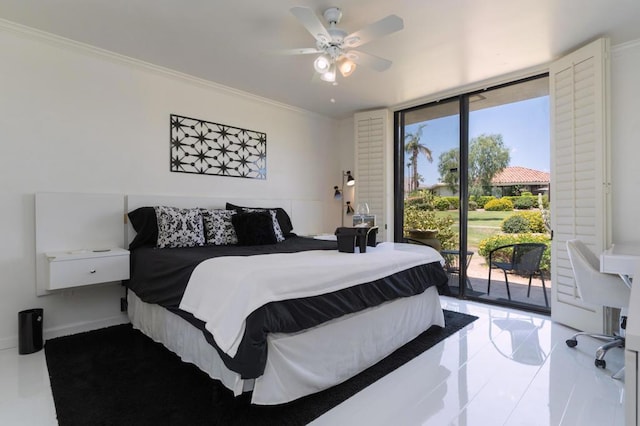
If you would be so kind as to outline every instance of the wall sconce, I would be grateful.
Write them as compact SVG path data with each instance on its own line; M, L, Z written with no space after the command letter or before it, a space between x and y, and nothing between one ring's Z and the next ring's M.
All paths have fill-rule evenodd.
M351 171L342 171L342 184L340 188L338 186L334 186L334 200L342 200L344 195L344 190L345 184L348 186L355 186L355 179L351 173ZM343 207L346 205L346 214L353 214L354 210L349 201L347 201ZM342 208L341 211L341 226L344 226L344 216Z
M334 199L337 200L341 200L342 198L342 192L339 188L338 186L334 186Z
M346 213L347 215L355 213L354 212L354 210L352 206L351 205L350 201L347 201L346 204Z
M345 182L345 176L346 178L346 185L349 186L353 186L355 183L355 179L351 173L350 171L344 172L343 170L343 186Z

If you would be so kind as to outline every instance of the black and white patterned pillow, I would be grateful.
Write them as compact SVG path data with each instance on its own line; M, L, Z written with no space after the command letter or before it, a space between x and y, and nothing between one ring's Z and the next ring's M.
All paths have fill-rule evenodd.
M214 209L212 210L202 209L202 213L206 242L210 245L230 245L237 244L238 240L236 232L232 222L232 218L237 212L234 210Z
M164 248L187 247L201 246L205 244L205 237L203 227L203 221L200 209L181 209L173 207L161 206L154 207L156 213L158 225L158 235L157 248Z
M268 212L271 216L273 223L274 232L276 237L277 242L285 241L285 238L279 223L277 219L276 210L266 209L246 208L242 208L242 211L250 213L255 212Z

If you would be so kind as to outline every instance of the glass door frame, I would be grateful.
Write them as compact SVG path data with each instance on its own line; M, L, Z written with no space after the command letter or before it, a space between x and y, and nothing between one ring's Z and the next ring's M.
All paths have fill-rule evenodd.
M469 192L468 177L469 133L469 101L471 97L497 89L524 83L541 78L548 77L549 73L542 73L533 76L458 95L394 112L394 185L394 242L402 242L404 237L403 223L404 217L405 167L405 153L404 149L405 131L404 115L409 112L446 102L457 101L459 105L459 150L460 154L459 165L459 240L459 249L461 253L466 253L468 244L468 209ZM457 298L473 300L488 304L507 307L515 307L521 310L550 315L550 308L539 307L535 305L523 306L519 304L515 306L508 301L493 299L486 299L467 294L466 288L467 272L467 256L459 256L460 268Z
M469 94L464 94L439 101L394 112L394 219L394 242L402 242L404 237L403 223L404 211L405 176L404 172L405 158L404 143L399 141L405 141L405 124L404 117L406 113L441 103L457 101L459 106L459 137L458 146L460 150L459 166L459 194L460 200L458 213L459 229L459 238L458 242L461 254L467 251L467 238L468 202L462 202L468 199L468 144L461 141L468 141L468 116ZM459 283L465 283L467 279L467 256L459 256ZM459 292L455 297L467 298L465 285L458 284Z

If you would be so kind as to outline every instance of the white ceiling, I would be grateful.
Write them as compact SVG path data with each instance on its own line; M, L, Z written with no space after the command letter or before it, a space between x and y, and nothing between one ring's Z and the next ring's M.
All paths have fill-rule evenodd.
M339 0L335 1L277 0L0 0L0 18L48 32L288 104L333 117L346 117L358 110L405 104L432 94L546 63L599 36L608 36L614 46L640 37L640 0ZM314 56L283 56L273 52L282 49L314 46L314 40L289 11L292 6L309 6L321 16L326 7L335 6L342 8L343 18L339 26L349 34L392 13L403 18L405 29L362 46L360 50L393 60L392 68L380 73L360 66L349 78L338 77L338 85L312 80Z

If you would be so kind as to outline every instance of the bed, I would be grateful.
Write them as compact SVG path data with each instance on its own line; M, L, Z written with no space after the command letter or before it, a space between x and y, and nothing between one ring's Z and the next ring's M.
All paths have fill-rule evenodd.
M340 383L374 364L433 325L444 326L444 320L437 289L447 284L440 254L430 247L405 244L382 243L359 254L339 253L336 242L297 236L284 208L246 208L231 204L224 209L188 209L173 207L136 205L129 202L129 217L137 232L131 242L131 277L127 284L128 313L133 326L223 384L236 395L251 391L251 403L265 405L285 403ZM196 229L197 218L176 233L190 241L186 246L168 240L164 209L185 212L211 211L224 218L225 226L218 225L218 236L211 234L212 220L201 219L202 229ZM271 234L270 227L280 227L279 235ZM190 246L200 232L206 235ZM233 229L236 239L228 238Z

